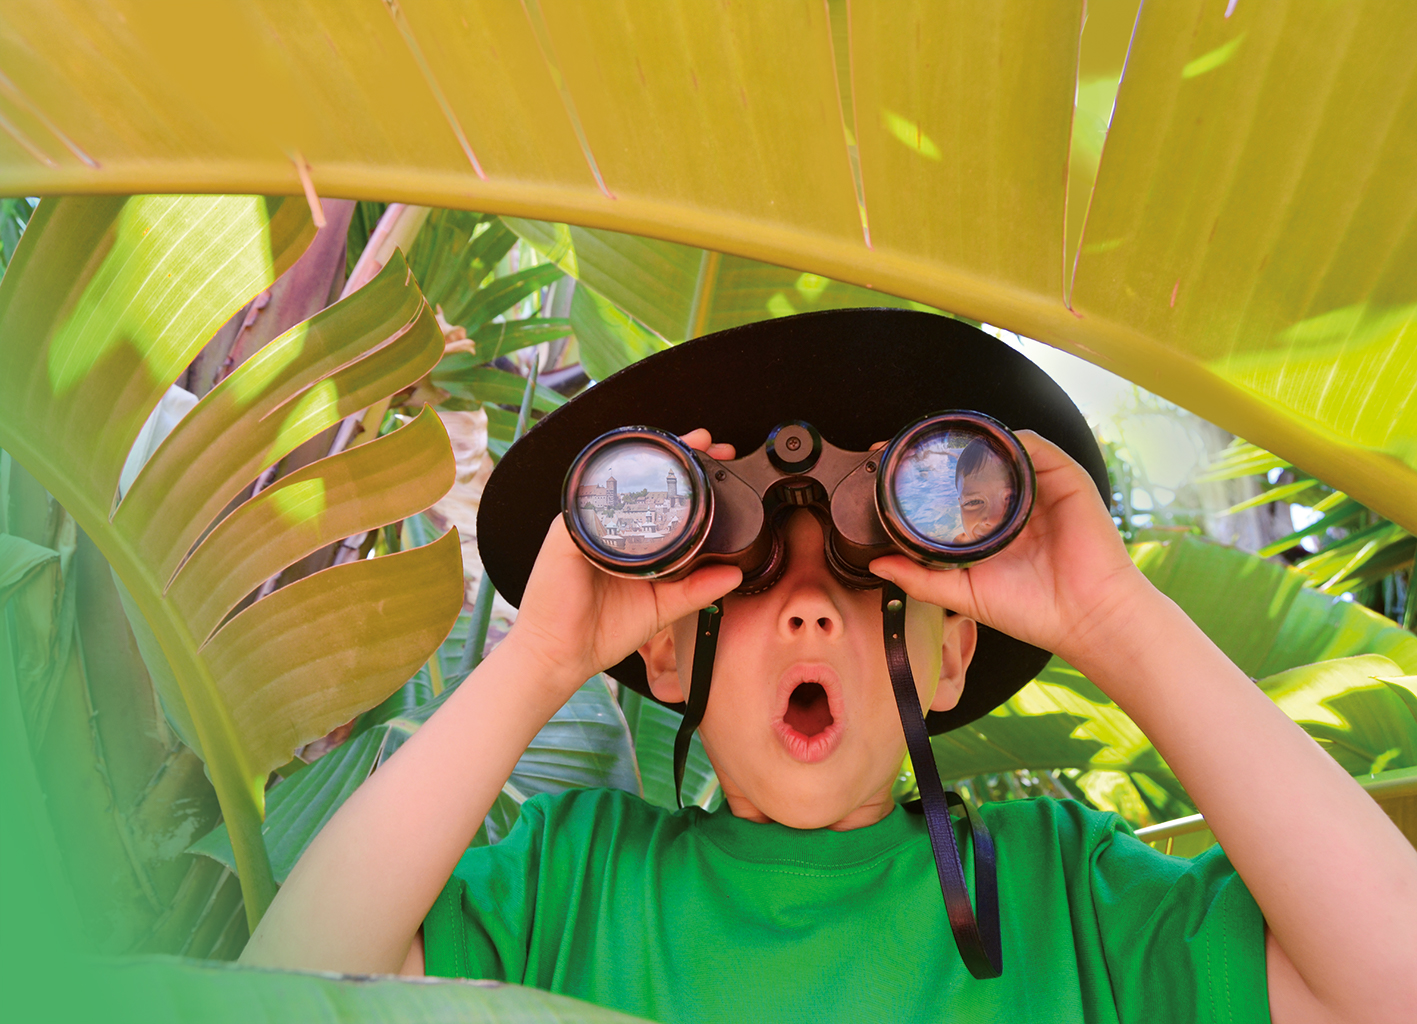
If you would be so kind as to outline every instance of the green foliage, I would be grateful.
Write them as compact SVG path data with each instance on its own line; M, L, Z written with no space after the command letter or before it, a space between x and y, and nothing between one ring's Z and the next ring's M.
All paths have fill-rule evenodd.
M500 263L516 243L517 237L494 216L456 210L436 210L431 213L409 253L409 264L429 302L442 308L444 317L448 322L464 326L471 333L482 323L468 324L466 317L474 303L488 304L486 297L478 295L492 280ZM524 294L497 309L493 315L503 312L523 298ZM509 290L499 281L505 293L512 294L516 289Z
M667 348L667 343L641 325L611 302L589 288L578 288L572 301L570 325L578 341L582 362L592 379L602 380L644 357Z
M525 380L505 357L537 345L565 338L573 329L567 317L541 316L544 292L564 275L554 264L540 261L499 218L490 215L447 209L432 211L411 248L409 265L425 296L448 324L463 330L472 343L453 340L428 379L442 393L437 402L445 410L487 410L493 435L499 441L511 441L504 413L520 406ZM564 404L564 396L547 387L537 387L534 409L541 414ZM411 400L416 408L428 397L415 391ZM352 224L349 245L354 246L356 225Z
M381 202L359 201L352 214L347 237L346 252L346 280L351 275L360 256L366 247L388 205Z
M679 715L625 687L620 687L620 702L632 735L645 798L648 802L670 809L677 807L673 776L673 747L680 721ZM718 780L697 733L692 739L686 765L683 786L684 805L696 804L707 809L714 809L722 799Z
M18 732L26 769L44 790L45 830L56 839L53 866L69 878L75 914L82 920L83 950L113 954L146 951L172 951L200 957L234 957L247 939L237 879L218 865L186 856L187 842L211 828L218 816L217 800L197 755L173 733L156 701L147 669L136 648L108 565L71 519L8 454L0 453L0 527L16 532L0 532L0 685L15 709L8 726ZM14 787L19 777L12 770L6 776Z
M25 198L0 198L0 271L7 267L12 258L32 213L38 201Z
M1191 538L1134 546L1132 555L1151 581L1172 599L1248 674L1354 775L1417 765L1417 721L1405 696L1415 691L1408 677L1417 672L1417 637L1358 605L1306 587L1304 574L1228 548ZM1071 791L1096 805L1118 812L1138 826L1194 813L1194 807L1140 728L1074 669L1055 657L1036 680L996 711L974 723L932 740L943 777L961 780L976 795L1020 796ZM1021 771L1036 781L1030 791L1002 776Z
M1346 594L1411 628L1417 621L1417 603L1409 599L1417 541L1412 534L1285 460L1245 441L1236 440L1210 468L1203 479L1220 480L1265 476L1269 484L1261 493L1228 509L1224 515L1276 501L1286 501L1302 510L1309 522L1258 551L1262 558L1284 554L1306 578L1306 585L1330 594Z
M881 306L939 311L921 304L817 275L664 241L606 230L504 217L505 223L546 257L606 301L581 310L588 321L602 310L603 331L619 338L622 347L612 354L609 338L603 340L601 358L616 369L652 351L655 344L678 341L768 318L820 310Z
M419 728L457 688L452 686L434 697L426 665L407 684L362 718L353 737L269 792L263 832L277 882L283 882L307 846L355 789ZM603 676L590 679L539 732L515 767L472 846L499 841L514 824L522 802L539 793L556 793L572 787L610 787L641 793L634 744L628 726ZM193 845L189 852L204 855L231 869L237 868L226 827L222 825ZM444 658L457 652L456 640L444 643Z

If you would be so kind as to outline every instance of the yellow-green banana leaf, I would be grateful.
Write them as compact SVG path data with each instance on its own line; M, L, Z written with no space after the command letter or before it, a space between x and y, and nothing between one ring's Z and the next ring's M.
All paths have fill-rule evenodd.
M794 267L990 321L1086 356L1277 452L1411 529L1417 526L1417 174L1417 6L1398 0L1342 3L1177 1L1081 0L864 4L838 0L713 4L638 0L450 5L418 0L217 0L199 5L126 0L86 3L14 0L0 14L0 193L281 192L408 200L628 231Z

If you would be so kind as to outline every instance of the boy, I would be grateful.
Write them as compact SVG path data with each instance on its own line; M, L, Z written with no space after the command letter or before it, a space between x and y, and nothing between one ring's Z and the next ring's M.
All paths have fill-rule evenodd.
M955 538L955 543L967 543L985 538L992 534L1009 511L1013 497L1013 478L1003 461L984 439L976 438L963 449L956 463L955 478L961 516L961 531Z
M858 311L792 318L699 339L635 365L548 417L502 460L478 519L487 570L520 609L515 628L418 733L348 801L306 852L243 954L249 962L340 971L475 974L534 984L662 1020L1178 1020L1391 1021L1415 1019L1417 977L1417 855L1377 806L1133 567L1098 493L1097 455L1074 408L1018 354L959 323L917 313ZM719 461L765 434L761 424L801 416L835 444L860 450L922 412L954 407L985 411L1018 430L1038 474L1033 520L995 558L965 570L933 571L897 554L876 559L870 569L908 593L905 633L920 703L948 727L985 713L1024 683L1041 662L1000 682L1008 646L1056 651L1116 700L1156 743L1224 845L1191 862L1162 856L1130 838L1114 819L1067 802L1019 801L980 808L997 844L1004 975L977 982L959 965L921 823L889 799L904 747L885 664L879 591L846 588L829 569L819 519L799 510L781 521L786 570L771 589L739 595L739 569L710 565L675 583L610 577L586 562L553 512L561 471L588 439L624 422L725 424L682 436ZM527 743L584 679L601 670L641 679L662 702L683 700L696 647L695 610L721 599L725 607L702 736L726 796L720 812L662 812L627 794L590 790L531 800L507 840L459 859ZM551 520L532 569L524 541Z

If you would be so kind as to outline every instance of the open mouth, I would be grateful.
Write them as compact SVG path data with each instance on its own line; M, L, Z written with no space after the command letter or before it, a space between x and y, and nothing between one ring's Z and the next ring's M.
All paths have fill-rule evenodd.
M786 724L798 733L810 739L826 730L834 721L826 691L820 683L804 682L796 687L790 695L787 708L783 717Z
M795 759L804 763L816 763L829 756L841 740L843 727L840 683L830 667L820 664L799 664L784 675L779 692L780 716L774 721L774 727L789 754Z

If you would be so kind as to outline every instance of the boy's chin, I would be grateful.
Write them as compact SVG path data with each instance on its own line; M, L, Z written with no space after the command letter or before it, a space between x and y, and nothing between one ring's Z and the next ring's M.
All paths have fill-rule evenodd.
M893 806L889 786L862 802L844 798L838 793L802 793L779 791L764 794L726 793L730 808L736 816L756 820L770 820L791 828L806 830L826 828L847 829L862 827L872 824L886 816Z

